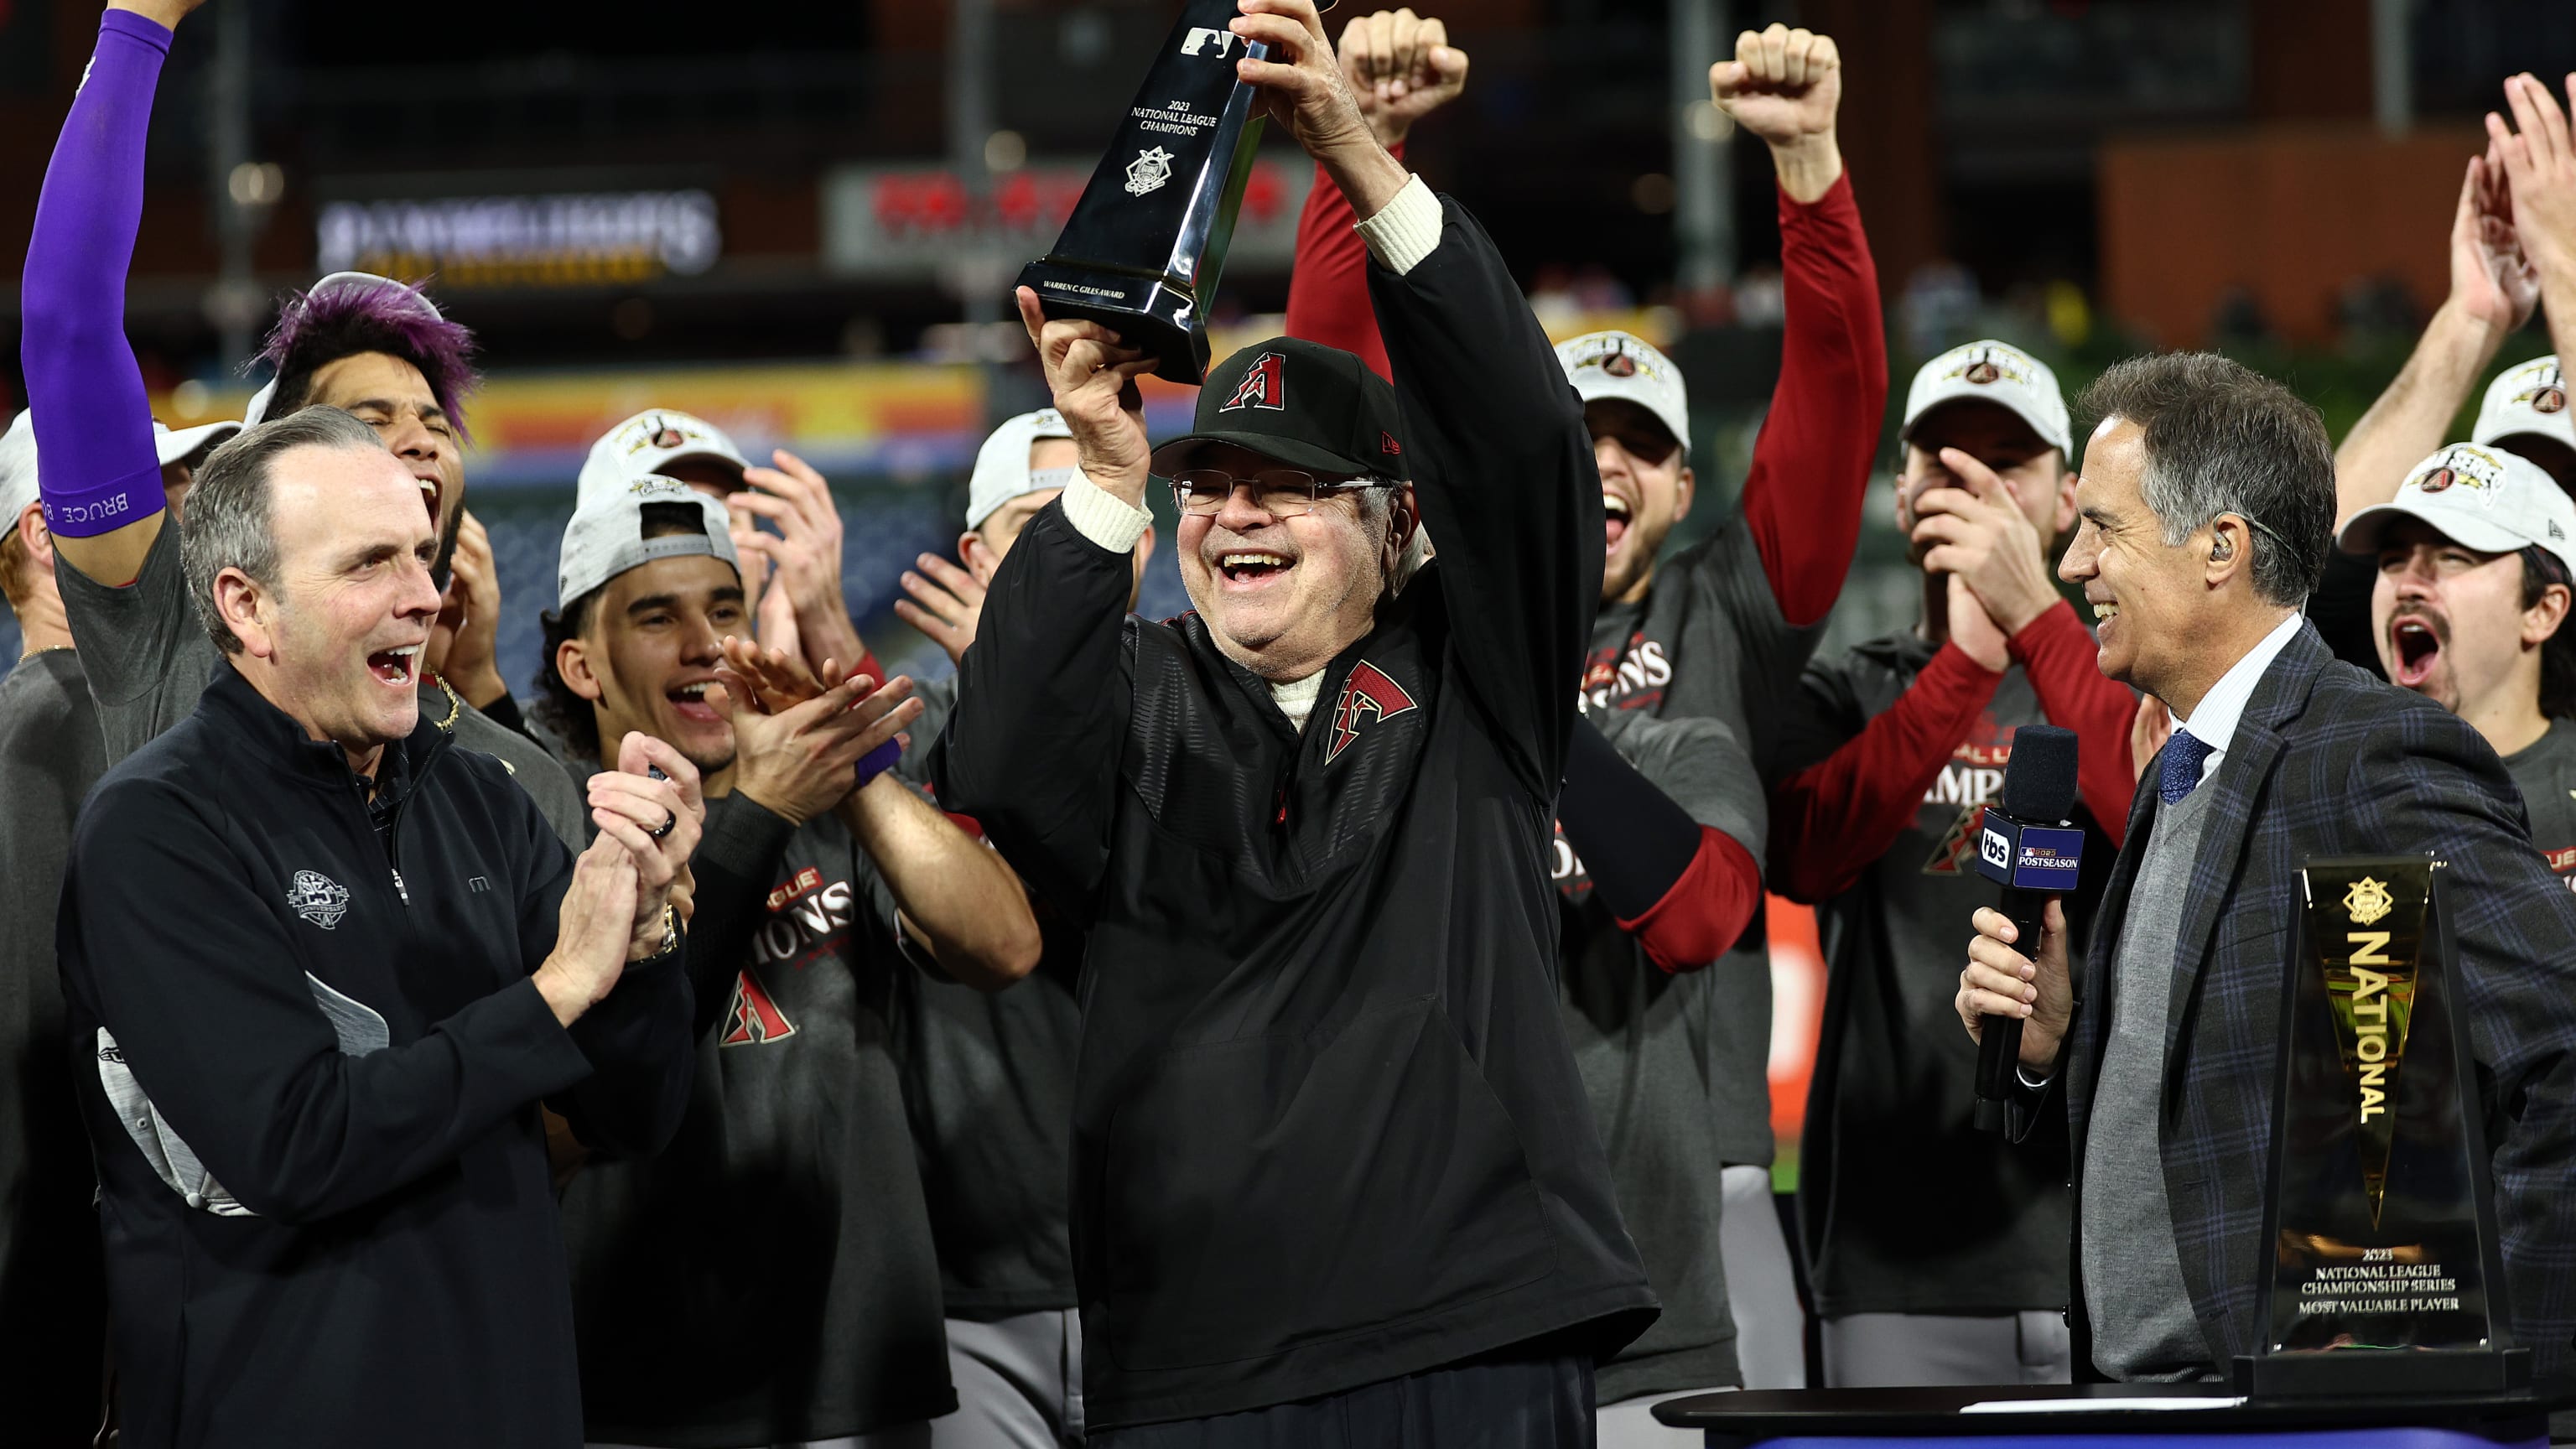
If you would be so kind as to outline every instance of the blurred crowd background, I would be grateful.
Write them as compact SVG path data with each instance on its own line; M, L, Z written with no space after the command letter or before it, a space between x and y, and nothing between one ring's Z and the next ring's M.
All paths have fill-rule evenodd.
M644 406L682 407L726 427L755 458L787 447L831 477L844 512L851 612L888 666L935 676L947 660L888 611L913 556L954 548L969 462L988 422L1045 401L1005 287L1054 237L1175 14L1167 0L845 0L838 5L539 4L460 0L408 15L366 14L312 0L228 0L179 35L161 89L128 320L160 418L175 426L236 416L260 378L240 372L281 293L341 267L434 279L434 296L482 336L489 382L470 412L469 505L490 530L505 588L499 651L514 689L533 678L575 471L592 438ZM2148 347L2215 346L2299 388L2340 435L2394 374L2446 284L2445 240L2463 164L2503 75L2576 70L2576 0L1428 0L1474 65L1466 97L1415 133L1407 161L1485 220L1556 336L1621 326L1665 345L1688 375L1702 497L1677 546L1725 515L1778 367L1780 296L1770 167L1708 103L1706 69L1739 29L1782 20L1835 35L1848 71L1840 134L1885 287L1894 378L1953 342L2010 338L2051 362L2071 395L2110 361ZM21 404L15 282L46 158L95 33L96 0L0 0L0 392L0 422ZM1215 315L1216 351L1277 331L1309 167L1283 146L1257 167ZM1821 981L1806 913L1776 908L1775 1102L1790 1182ZM1910 621L1920 583L1881 496L1824 652ZM1139 607L1159 617L1187 607L1165 549ZM1182 429L1190 396L1155 383L1148 399L1158 428ZM2549 350L2537 324L2503 350L2498 368ZM0 624L0 662L16 658L15 624Z

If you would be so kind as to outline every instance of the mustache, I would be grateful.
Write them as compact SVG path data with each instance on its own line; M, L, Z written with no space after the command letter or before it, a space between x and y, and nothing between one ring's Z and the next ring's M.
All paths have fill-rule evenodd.
M2388 628L2393 632L2399 623L2411 620L2423 624L2439 643L2447 647L2449 640L2449 628L2447 618L2429 606L2417 603L2398 604L2392 611Z

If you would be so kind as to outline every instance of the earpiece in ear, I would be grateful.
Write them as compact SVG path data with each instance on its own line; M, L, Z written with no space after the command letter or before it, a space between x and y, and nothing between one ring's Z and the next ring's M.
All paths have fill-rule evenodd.
M2232 558L2233 548L2232 543L2224 538L2220 538L2213 545L2210 556L2212 562L2222 562Z

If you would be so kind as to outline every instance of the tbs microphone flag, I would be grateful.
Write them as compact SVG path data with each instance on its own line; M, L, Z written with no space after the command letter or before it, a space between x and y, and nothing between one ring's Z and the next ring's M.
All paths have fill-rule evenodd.
M2002 887L1999 909L2016 924L2018 950L2036 960L2047 899L2073 891L2079 875L2084 832L2068 823L2077 794L2078 747L2075 733L2057 726L2033 725L2016 729L2004 779L2002 806L1983 812L1978 864L1980 874ZM1982 1031L1976 1085L1975 1121L1980 1130L2005 1131L2005 1109L2019 1055L2022 1017L1989 1017Z

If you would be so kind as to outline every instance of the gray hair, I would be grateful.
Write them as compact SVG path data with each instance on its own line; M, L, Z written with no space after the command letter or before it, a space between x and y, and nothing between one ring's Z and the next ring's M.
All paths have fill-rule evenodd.
M2172 353L2131 358L2105 371L2079 398L2079 410L2089 418L2120 418L2142 427L2145 466L2140 485L2144 501L2158 518L2163 544L2175 548L2223 514L2238 514L2252 530L2251 580L2257 595L2269 604L2298 608L2319 585L2332 544L2336 502L2333 448L2317 410L2282 385L2216 353Z
M304 446L338 450L385 449L374 429L340 408L316 405L243 430L209 454L196 473L180 530L180 547L187 590L199 620L219 650L229 655L241 652L242 644L220 612L214 593L215 580L226 568L237 569L265 589L277 589L278 552L273 524L272 487L274 464L280 456Z

